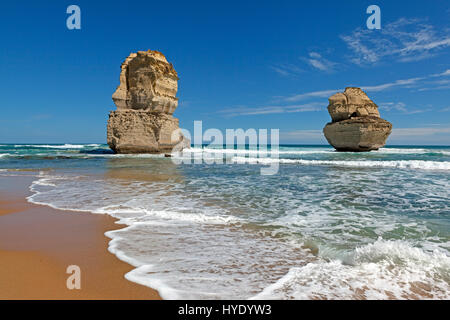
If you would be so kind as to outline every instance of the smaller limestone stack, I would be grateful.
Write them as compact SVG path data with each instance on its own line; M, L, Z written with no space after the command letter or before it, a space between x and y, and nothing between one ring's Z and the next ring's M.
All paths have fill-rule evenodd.
M342 93L337 93L329 98L329 102L328 111L333 121L327 124L323 130L325 136L328 142L338 151L365 151L376 150L385 145L386 141L392 130L392 123L380 118L378 107L360 88L349 87Z
M118 110L110 112L107 129L107 143L114 152L119 153L170 153L176 147L178 152L185 147L189 147L189 141L180 133L178 120L172 116L178 105L178 98L176 98L178 76L172 64L168 63L164 55L157 51L148 50L130 54L121 65L120 83L112 98Z

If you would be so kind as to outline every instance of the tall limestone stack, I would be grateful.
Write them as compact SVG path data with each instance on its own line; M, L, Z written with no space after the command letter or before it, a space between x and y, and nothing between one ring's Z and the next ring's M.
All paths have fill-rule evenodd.
M189 146L189 141L180 133L178 120L172 116L178 105L178 98L176 98L178 76L172 64L168 63L164 55L157 51L148 50L130 54L121 65L120 84L112 96L112 98L118 110L110 112L107 128L107 143L114 152L119 153L167 153L172 151L176 145L178 150Z
M386 141L392 130L392 123L380 118L378 107L360 88L349 87L342 93L337 93L329 98L328 112L333 120L325 126L323 130L325 136L328 142L338 151L365 151L376 150L385 145Z

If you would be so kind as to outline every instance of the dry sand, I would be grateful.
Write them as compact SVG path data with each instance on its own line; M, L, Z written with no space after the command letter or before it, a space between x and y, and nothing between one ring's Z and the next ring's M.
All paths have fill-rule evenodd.
M155 290L127 281L123 276L134 267L119 260L107 250L109 239L103 234L107 231L124 227L115 223L115 219L109 216L78 212L67 212L29 203L25 199L30 193L28 188L32 181L32 177L8 177L0 176L0 299L161 299ZM81 289L69 290L66 285L67 278L71 275L65 271L69 265L78 265L81 270Z

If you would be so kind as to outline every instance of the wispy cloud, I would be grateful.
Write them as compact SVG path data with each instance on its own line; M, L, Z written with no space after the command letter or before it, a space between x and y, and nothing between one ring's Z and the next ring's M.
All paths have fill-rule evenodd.
M285 97L284 100L287 101L291 102L304 100L310 98L320 98L327 97L331 95L340 91L343 91L343 89L334 89L330 90L326 90L316 91L299 94L293 95L294 96Z
M374 92L381 91L394 87L410 87L414 85L419 81L425 79L424 77L418 77L414 78L397 80L396 81L382 84L373 86L364 86L360 89L370 92Z
M343 87L337 89L321 90L301 93L289 96L280 97L276 97L277 105L271 105L258 107L238 106L221 110L220 113L227 117L273 114L288 113L310 112L315 111L323 111L324 102L321 98L327 98L335 93L344 91ZM431 84L435 85L430 89L435 89L444 88L444 86L436 86L436 84L446 85L450 87L450 79L438 79L436 78L450 76L450 69L441 72L430 74L424 76L398 80L371 86L360 86L361 89L367 92L377 92L393 88L414 88L417 90L428 90L426 86ZM389 111L397 111L406 114L414 114L427 112L432 110L431 105L420 109L407 107L405 103L401 102L386 102L380 104L380 108ZM310 100L311 102L304 104L298 104L282 105L305 100ZM323 101L316 101L320 98ZM287 71L285 75L290 75ZM313 57L317 57L313 53ZM282 71L279 72L284 75Z
M450 79L442 79L444 80L440 80L433 82L436 84L443 85L450 84Z
M297 143L302 142L306 142L306 143L310 142L317 143L326 143L326 140L322 131L323 130L293 130L295 131L281 132L280 133L280 140L283 141L288 142L293 141Z
M410 144L445 145L450 145L450 128L444 124L443 127L427 127L405 128L396 128L394 127L390 136L388 139L388 144Z
M379 106L380 109L388 111L395 110L403 112L405 112L407 111L405 103L401 102L393 103L395 102L383 102L385 103L380 103Z
M426 108L420 109L407 107L405 103L401 102L385 102L379 104L379 108L382 110L389 111L398 111L404 114L415 114L427 112L432 110L433 109L429 106Z
M337 63L331 61L325 58L320 54L316 52L310 52L308 56L309 57L305 57L301 58L303 60L311 66L316 69L321 70L319 71L331 72L335 71L335 69L337 65Z
M429 86L423 87L417 90L420 91L426 91L435 90L450 89L450 79L448 78L441 79L437 80L433 80L433 78L446 77L450 77L450 69L447 70L441 73L434 74L428 77L430 79L424 84Z
M275 65L271 65L270 68L271 69L280 75L286 77L296 77L300 74L304 72L304 70L293 64L277 64Z
M376 85L368 86L360 86L361 89L367 92L377 92L385 90L396 87L411 88L415 87L416 88L424 85L428 85L433 82L428 81L433 78L450 75L449 69L447 71L440 73L428 75L422 77L418 77L406 79L402 79L391 82ZM313 98L321 98L328 97L333 94L339 92L344 91L344 89L333 89L331 90L324 90L308 92L294 95L282 98L285 102L293 102L305 100ZM437 89L440 87L435 87L433 88ZM419 88L420 91L424 88ZM447 81L445 79L441 81Z
M415 136L415 137L419 136L419 137L450 133L450 128L429 128L426 127L422 128L394 128L392 131L392 137L411 137Z
M450 128L446 127L439 128L433 127L434 128L426 127L419 127L417 128L394 128L388 140L388 144L397 143L411 143L442 144L446 144L450 143ZM298 143L302 142L319 143L326 143L322 130L293 130L295 131L280 132L280 140L287 142L294 142Z
M340 37L352 51L351 61L360 65L377 63L387 57L403 62L420 60L435 55L441 50L450 46L450 32L447 28L438 30L434 26L424 22L422 19L412 19L400 18L399 20L387 24L380 30L371 30L358 28L349 35L341 35Z
M300 105L273 106L251 107L237 107L224 109L218 112L224 114L228 117L242 116L271 114L288 113L310 112L317 111L323 111L323 104L318 102Z
M450 82L449 84L443 85L434 85L430 87L422 88L418 89L418 91L428 91L439 90L450 89Z
M435 77L450 76L450 69L447 69L447 70L441 73L434 74L431 76Z

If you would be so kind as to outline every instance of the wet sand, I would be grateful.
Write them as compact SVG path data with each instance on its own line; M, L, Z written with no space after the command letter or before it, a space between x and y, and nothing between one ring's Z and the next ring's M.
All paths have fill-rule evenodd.
M160 299L157 291L126 280L123 276L134 268L117 258L107 250L109 239L103 234L107 231L121 228L113 217L80 212L70 212L53 209L49 207L32 204L26 201L26 196L30 195L29 187L34 178L21 176L9 177L0 176L0 299ZM70 265L78 265L81 271L81 289L69 290L66 285L67 279L72 275L65 272Z

